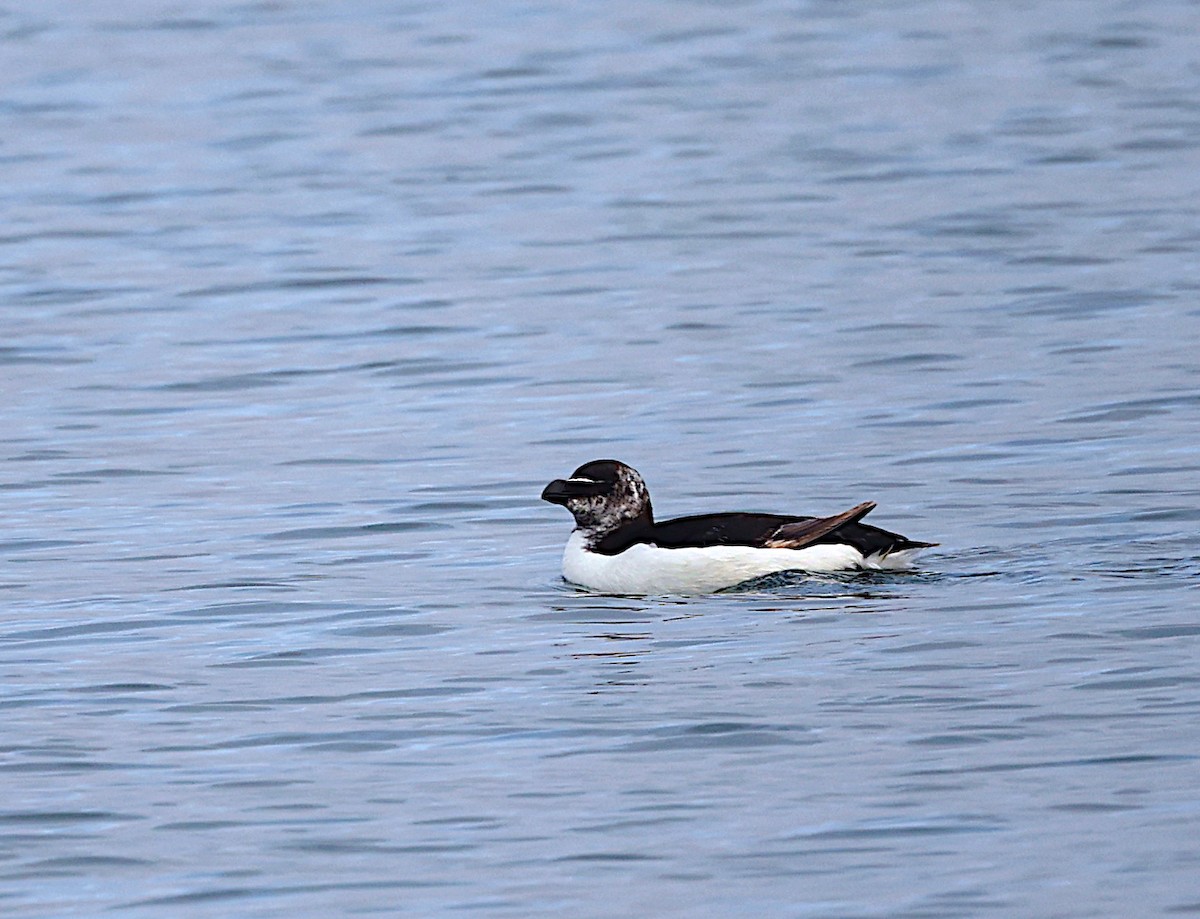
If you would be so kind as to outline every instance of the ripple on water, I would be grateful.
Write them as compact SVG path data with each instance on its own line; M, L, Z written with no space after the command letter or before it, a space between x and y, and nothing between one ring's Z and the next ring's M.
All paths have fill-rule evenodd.
M2 384L0 694L0 894L6 915L222 913L251 916L482 912L492 915L1122 916L1195 912L1197 644L1196 260L1194 32L1182 3L1040 4L1033 13L993 3L956 18L941 4L621 4L615 6L455 4L205 4L149 16L133 5L13 5L0 19L5 64ZM881 525L943 543L910 575L774 576L710 598L606 597L572 589L558 575L568 520L536 499L546 480L602 454L626 459L648 474L662 515L744 508L802 513L877 499Z

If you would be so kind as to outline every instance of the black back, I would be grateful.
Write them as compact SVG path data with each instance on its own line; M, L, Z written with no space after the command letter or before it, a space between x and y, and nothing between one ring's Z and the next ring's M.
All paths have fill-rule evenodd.
M607 555L615 555L637 543L653 544L663 548L695 548L727 545L734 546L763 547L782 525L815 519L811 517L745 513L724 513L683 517L656 523L636 521L604 537L592 550ZM929 546L876 527L860 523L848 523L812 541L811 545L828 544L844 544L852 546L864 555Z

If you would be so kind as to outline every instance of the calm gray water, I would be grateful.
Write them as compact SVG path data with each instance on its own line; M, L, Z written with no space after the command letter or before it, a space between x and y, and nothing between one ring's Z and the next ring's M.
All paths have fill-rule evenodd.
M1200 6L1193 0L1050 2L457 2L91 3L45 0L0 12L0 490L0 914L11 917L280 917L476 915L504 917L1114 917L1200 914ZM543 483L599 456L621 458L644 472L662 516L731 509L828 514L871 498L875 523L942 544L913 576L781 580L712 598L615 598L576 592L557 577L568 515L536 500Z

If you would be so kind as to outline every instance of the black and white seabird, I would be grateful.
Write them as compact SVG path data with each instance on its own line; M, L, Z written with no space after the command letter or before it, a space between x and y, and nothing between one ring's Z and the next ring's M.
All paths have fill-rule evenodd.
M831 517L813 517L750 513L726 513L689 516L656 523L648 492L640 475L633 468L614 460L596 460L578 467L569 478L551 481L540 494L543 500L566 507L576 521L563 556L563 575L567 581L602 592L625 594L691 594L712 592L780 571L828 572L858 569L901 569L909 567L916 553L937 543L919 542L860 522L876 505L869 501Z

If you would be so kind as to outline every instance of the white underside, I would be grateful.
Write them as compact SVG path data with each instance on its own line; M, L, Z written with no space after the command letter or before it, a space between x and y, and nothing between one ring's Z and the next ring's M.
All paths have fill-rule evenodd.
M709 593L767 575L784 571L831 572L859 569L890 570L908 568L919 549L904 550L883 556L878 554L867 557L851 546L839 544L821 544L797 550L732 546L666 549L650 544L636 544L616 555L609 556L587 551L584 536L577 530L570 535L563 557L563 576L570 582L602 592L625 594L686 594Z

